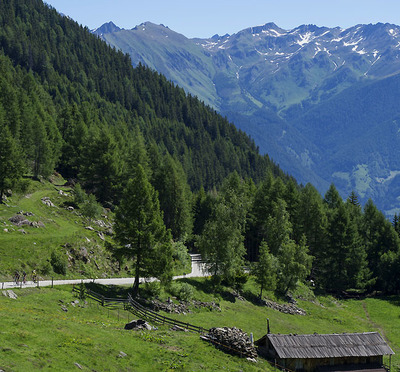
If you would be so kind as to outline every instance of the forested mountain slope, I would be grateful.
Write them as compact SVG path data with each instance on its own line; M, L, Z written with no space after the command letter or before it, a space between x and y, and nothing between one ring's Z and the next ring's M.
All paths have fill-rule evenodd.
M59 197L55 210L44 208L42 199L49 190L36 192L34 206L48 221L49 230L40 230L42 238L52 229L58 240L47 240L47 255L68 259L70 269L90 272L90 267L81 259L75 260L75 247L68 241L75 231L74 226L81 219L66 223L71 207L90 221L102 214L110 228L107 252L115 270L124 270L126 259L134 267L134 277L156 277L167 284L175 262L184 262L188 247L201 252L216 285L222 280L238 289L248 276L243 271L245 258L258 262L254 274L263 287L267 284L282 295L296 288L298 282L312 278L319 288L337 293L349 289L394 292L400 288L398 271L400 258L399 220L389 223L370 200L363 209L353 192L345 202L332 184L323 198L311 184L301 187L266 156L261 156L252 140L209 107L170 82L163 76L140 64L133 68L129 57L111 47L87 30L37 0L18 1L6 0L0 3L0 189L12 202L1 205L1 221L8 226L1 232L6 255L14 244L28 248L23 263L16 258L7 266L36 267L29 258L39 254L33 242L35 226L24 233L11 226L13 215L22 210L15 203L29 206L30 188L40 188L39 181L45 182L56 170L70 181L63 192L71 192L73 199ZM300 145L306 141L301 131L289 133L289 126L278 128L284 120L268 108L275 121L274 132ZM316 143L301 159L311 170L313 157L320 149ZM63 216L67 231L60 228L50 214ZM331 97L325 104L334 104L336 97ZM380 86L365 86L371 92ZM52 258L42 257L43 266ZM284 150L293 152L294 148L287 146ZM10 197L10 187L17 194ZM138 279L134 290L140 290ZM54 184L50 188L56 197Z
M343 197L355 190L364 204L371 196L389 216L400 211L400 203L397 199L398 153L385 124L400 114L399 95L394 76L400 72L400 27L392 24L357 25L348 29L320 27L313 25L303 25L290 30L285 30L272 23L245 29L231 35L216 35L208 39L189 39L164 26L147 22L128 30L120 29L109 23L94 31L109 44L130 54L133 64L144 63L159 71L191 93L198 96L233 121L235 125L251 135L263 153L267 153L302 183L312 182L323 194L331 182L337 183ZM371 158L379 159L379 171L371 162ZM340 135L338 127L346 129ZM374 153L366 157L369 148ZM385 148L392 149L387 155ZM358 142L351 145L352 138ZM357 150L357 160L353 156Z
M88 158L102 161L96 151L109 152L108 167L96 167L111 174L101 174L110 182L108 193L118 182L124 167L122 160L128 156L133 127L138 125L148 143L154 140L160 153L169 153L182 164L190 185L195 189L201 187L210 188L220 183L223 178L233 170L237 170L242 176L260 179L268 167L276 173L281 172L268 158L260 156L253 141L214 111L169 82L162 76L143 66L134 69L128 56L116 51L67 17L62 16L39 0L21 1L6 1L0 3L0 47L3 73L0 78L3 86L0 99L4 119L12 134L22 147L22 152L35 176L46 175L55 167L68 177L98 178L95 167L87 163ZM43 127L40 136L46 151L36 151L40 144L31 136L32 127L39 124ZM43 159L32 159L35 150ZM21 105L21 101L27 101L27 105Z

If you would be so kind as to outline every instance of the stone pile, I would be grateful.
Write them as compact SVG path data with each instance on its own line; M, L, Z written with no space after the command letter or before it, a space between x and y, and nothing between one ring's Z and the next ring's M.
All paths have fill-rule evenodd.
M168 313L184 314L189 313L191 312L189 308L187 303L182 302L178 304L173 303L172 301L162 302L156 299L155 299L151 301L150 307L155 311L159 311L161 310Z
M198 309L202 308L206 308L211 311L221 311L221 308L214 302L205 302L194 300L190 302L185 302L181 301L180 303L175 303L170 300L165 302L155 299L148 303L147 301L146 306L150 307L154 311L163 311L169 313L184 314L192 312L190 306Z
M25 225L39 228L41 227L45 227L44 223L41 221L30 221L24 217L25 214L24 215L20 214L18 214L10 218L9 219L10 222L16 226L21 226ZM26 214L30 216L32 214ZM25 212L27 213L29 213L30 212Z
M266 300L262 300L263 305L278 311L286 314L297 315L302 315L302 316L306 315L306 311L300 308L294 304L293 303L285 304L279 304L275 302Z
M221 312L221 309L218 304L213 301L211 302L205 302L194 300L193 299L192 303L195 308L207 308L211 311L217 311Z
M41 200L43 204L44 204L50 207L55 207L54 203L51 201L49 197L43 197Z
M235 327L231 328L227 327L221 328L211 328L205 338L207 340L222 348L223 350L249 358L254 359L257 357L257 353L256 348L252 344L249 337L246 333L239 329Z

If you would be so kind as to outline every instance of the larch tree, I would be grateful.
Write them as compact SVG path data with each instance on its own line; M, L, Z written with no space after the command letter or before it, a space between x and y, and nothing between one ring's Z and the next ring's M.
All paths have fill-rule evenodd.
M166 229L163 221L156 192L148 180L145 171L139 163L132 179L129 180L122 197L121 202L116 211L115 228L115 237L120 246L116 253L134 260L134 265L135 277L133 287L133 295L136 296L139 290L139 283L140 277L155 277L165 282L171 279L172 255L171 235L169 230Z
M0 203L2 203L3 197L4 192L9 188L13 187L16 181L22 176L24 169L23 158L22 160L21 151L7 126L1 124L1 117L0 119Z

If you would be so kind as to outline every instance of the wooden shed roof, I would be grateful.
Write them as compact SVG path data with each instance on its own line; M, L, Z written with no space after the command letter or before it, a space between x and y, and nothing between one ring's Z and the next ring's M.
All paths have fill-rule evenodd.
M377 332L370 332L366 333L321 334L295 335L266 334L262 339L258 340L256 344L261 345L263 339L268 338L280 358L326 358L349 357L353 356L358 357L362 356L366 357L371 356L389 355L394 353L391 349Z

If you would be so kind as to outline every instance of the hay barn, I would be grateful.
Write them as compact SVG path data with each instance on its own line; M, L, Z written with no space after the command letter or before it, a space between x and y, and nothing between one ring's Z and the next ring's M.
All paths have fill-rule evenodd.
M355 371L384 372L383 361L383 356L389 355L389 366L391 361L391 357L394 353L377 331L364 333L324 334L294 335L267 334L255 342L258 347L259 354L273 361L278 367L294 371L303 371L307 372L320 371L328 372L339 371Z

